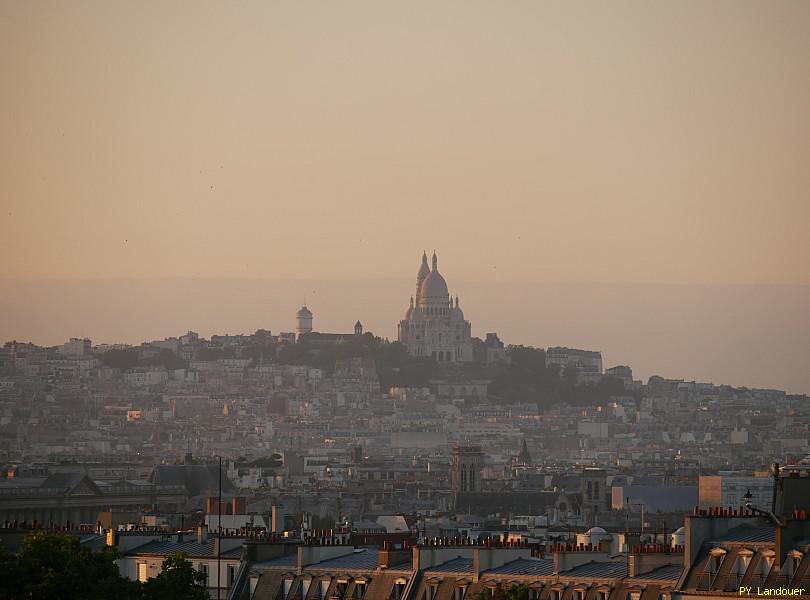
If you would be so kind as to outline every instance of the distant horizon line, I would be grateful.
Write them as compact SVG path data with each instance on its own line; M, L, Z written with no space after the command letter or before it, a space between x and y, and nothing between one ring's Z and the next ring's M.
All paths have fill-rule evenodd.
M651 377L657 377L671 381L682 381L686 383L705 384L717 387L730 387L736 389L775 391L783 392L786 396L793 396L810 397L810 392L803 392L791 391L785 388L767 387L752 385L725 383L716 383L712 381L701 381L697 379L689 379L685 377L674 377L662 375L658 373L651 373L645 382L641 379L643 385L647 385ZM117 342L109 342L91 343L93 348L102 345L112 346L121 345L131 348L136 348L141 345L157 341L164 341L170 339L179 339L183 334L166 337L162 340L143 340L139 343ZM519 343L521 344L506 344L506 347L526 347L545 352L547 348L560 347L578 349L573 346L545 346ZM206 337L198 331L190 330L186 333L196 333L201 339L210 341L213 336L245 335L250 336L257 332L236 334L226 333L211 333ZM30 341L15 340L0 340L2 344L15 342L20 343L30 343L43 348L57 348L63 344L43 345ZM378 335L371 331L364 331L364 334L369 333L378 339L386 340L390 343L398 342L398 340L390 339L385 336ZM603 372L605 376L607 368L613 368L619 366L629 366L632 370L632 365L618 363L612 367L606 367ZM482 341L481 337L473 336ZM91 339L86 337L77 339ZM602 350L596 350L601 354ZM283 333L293 333L291 332L279 332ZM327 332L315 332L319 333L329 333Z
M0 276L0 282L26 283L51 282L109 282L132 281L149 281L153 282L179 280L194 281L296 281L305 282L312 281L342 283L349 281L354 282L400 282L404 279L397 277L359 277L345 278L323 277L255 276L218 276L172 275L174 276L88 277L38 277L34 278L4 277ZM685 287L757 287L810 288L810 283L760 282L689 282L646 280L578 280L552 279L542 280L524 279L490 279L486 280L472 279L458 279L454 277L454 282L478 284L554 284L577 285L643 285Z

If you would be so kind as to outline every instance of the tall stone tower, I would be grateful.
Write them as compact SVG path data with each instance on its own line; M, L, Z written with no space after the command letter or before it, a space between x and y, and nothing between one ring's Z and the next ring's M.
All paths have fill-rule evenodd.
M479 492L483 490L482 478L483 458L483 453L480 446L463 446L456 442L452 454L452 471L451 478L453 502L455 508L459 495L470 492Z
M296 338L299 339L304 334L312 332L313 314L305 304L296 314Z
M582 505L583 514L590 522L595 523L595 518L599 515L607 510L609 506L609 491L607 485L607 474L604 469L593 467L585 467L582 472L580 481L581 485L581 491L583 496Z

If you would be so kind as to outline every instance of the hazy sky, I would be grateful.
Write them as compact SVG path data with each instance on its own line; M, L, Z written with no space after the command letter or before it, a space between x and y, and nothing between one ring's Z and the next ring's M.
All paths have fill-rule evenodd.
M810 1L551 2L538 1L314 2L0 1L0 284L14 301L14 280L58 279L216 277L351 279L407 278L408 291L423 248L440 250L442 271L457 282L611 282L683 284L810 284ZM807 342L799 341L784 352L810 359ZM794 318L806 320L810 307L799 306ZM526 310L542 304L542 298L526 298ZM15 318L13 332L26 328ZM397 319L403 305L390 308Z

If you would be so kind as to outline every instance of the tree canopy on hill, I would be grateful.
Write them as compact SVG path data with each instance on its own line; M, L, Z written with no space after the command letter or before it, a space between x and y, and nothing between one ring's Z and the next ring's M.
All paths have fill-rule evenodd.
M169 370L187 368L188 366L187 362L177 356L169 349L161 349L157 356L146 359L141 359L138 349L134 348L111 350L100 355L101 363L106 366L124 371L137 367L150 366L162 366Z
M409 355L405 347L398 342L389 342L367 333L332 346L320 346L303 342L283 346L279 355L279 361L284 364L306 364L332 373L338 360L350 358L368 358L374 360L381 388L386 391L392 387L427 387L434 379L450 379L454 381L489 380L490 402L507 404L536 403L542 407L562 403L576 405L605 403L611 396L626 394L622 381L606 376L597 385L577 385L577 371L570 368L562 378L556 366L546 367L544 350L527 346L512 346L507 349L510 363L440 363L430 357L414 357Z
M279 361L283 364L305 364L322 369L329 373L333 372L337 361L354 358L367 358L374 361L382 390L400 386L417 387L428 386L430 379L436 378L439 374L436 361L431 358L423 358L411 357L403 345L398 342L389 342L368 333L361 336L352 337L336 344L322 346L305 341L283 346L279 354Z

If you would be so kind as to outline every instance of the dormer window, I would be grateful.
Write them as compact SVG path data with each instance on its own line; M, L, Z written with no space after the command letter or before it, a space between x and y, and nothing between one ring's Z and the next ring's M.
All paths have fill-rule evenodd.
M306 577L301 580L301 591L300 596L302 600L305 599L311 583L311 577Z
M793 550L787 554L783 570L784 573L787 577L792 579L796 574L803 557L803 554L797 550ZM773 564L774 558L772 555L771 561Z
M720 569L720 566L726 554L725 550L721 548L715 548L710 551L697 584L697 589L703 591L710 590L714 582Z
M760 562L760 573L767 577L773 567L773 565L776 561L776 553L772 550L767 550L762 553L762 559Z
M798 570L801 560L801 556L794 555L790 557L791 572L791 576L795 576Z
M727 585L734 586L734 589L738 589L747 571L753 556L753 552L749 550L741 550L738 554L735 563L733 572L732 572Z
M710 558L707 564L707 570L713 577L717 575L720 569L720 567L726 555L726 551L721 548L716 548L710 551Z
M395 580L391 593L390 600L401 600L404 592L404 590L407 584L407 580L403 578L398 578L400 579Z

